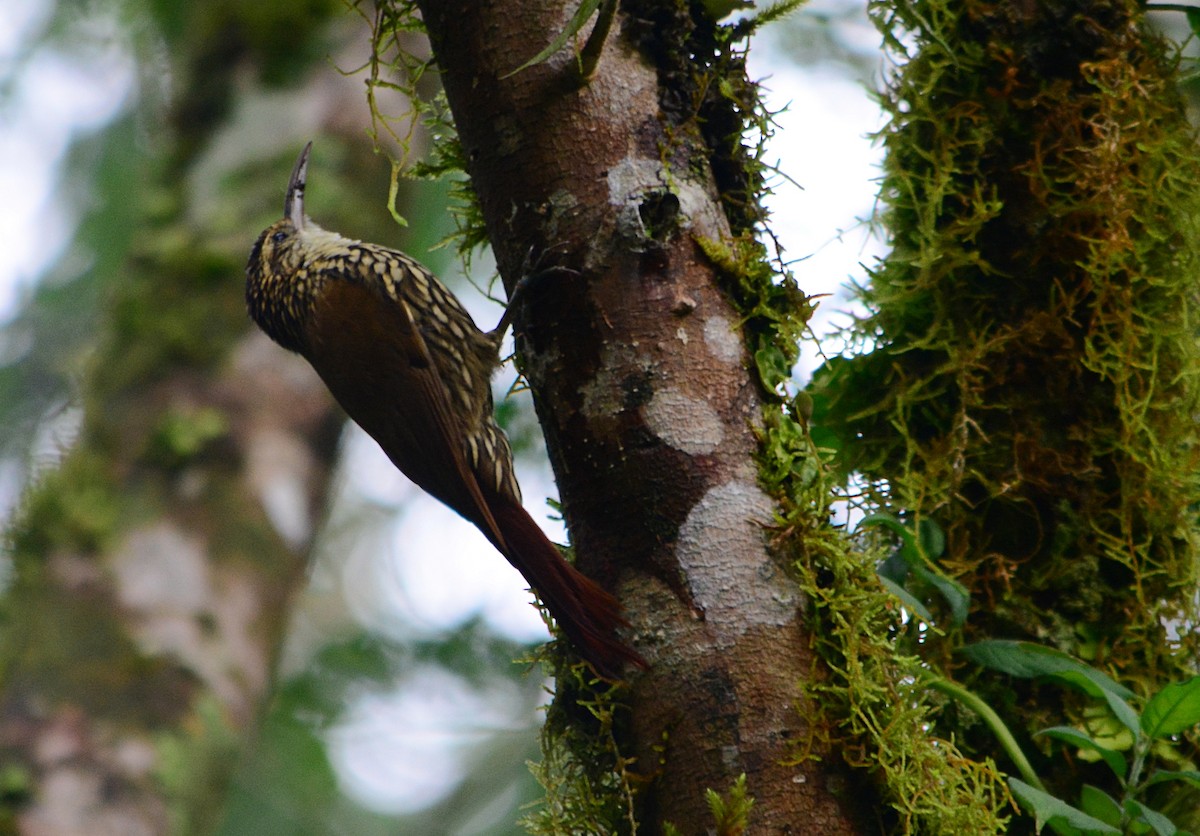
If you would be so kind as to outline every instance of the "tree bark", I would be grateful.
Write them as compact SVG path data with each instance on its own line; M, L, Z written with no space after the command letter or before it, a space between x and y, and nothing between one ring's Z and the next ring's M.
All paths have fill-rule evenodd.
M772 503L757 485L755 428L763 408L734 311L696 240L729 241L730 227L718 198L708 153L694 120L666 116L659 103L672 94L649 57L636 48L633 29L642 24L619 12L593 78L580 84L576 57L569 48L526 70L504 78L561 31L574 7L554 0L514 3L428 0L421 4L473 180L507 287L527 272L538 272L515 317L525 376L533 389L572 537L582 569L619 592L632 626L628 637L652 667L629 678L629 746L649 784L641 796L642 825L653 833L669 822L689 834L711 828L704 790L726 791L743 772L755 802L750 821L752 833L863 833L837 757L795 762L812 737L800 689L815 667L799 591L767 549L763 528L772 521Z

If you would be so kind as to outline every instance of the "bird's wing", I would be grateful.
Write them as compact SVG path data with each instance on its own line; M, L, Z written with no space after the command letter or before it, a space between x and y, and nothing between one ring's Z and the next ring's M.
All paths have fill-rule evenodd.
M401 300L360 283L341 280L327 283L314 306L308 329L307 357L347 414L378 442L393 463L415 483L480 528L504 552L507 546L463 452L465 428L452 409L446 387L407 305Z

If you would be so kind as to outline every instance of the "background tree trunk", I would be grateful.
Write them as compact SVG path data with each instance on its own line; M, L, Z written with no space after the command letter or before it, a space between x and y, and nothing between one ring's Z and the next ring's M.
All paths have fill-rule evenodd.
M223 218L202 201L221 187L192 176L231 113L235 74L268 75L281 67L269 31L288 22L288 60L296 71L310 59L295 59L322 40L328 11L257 5L253 21L220 4L196 3L158 26L169 35L174 91L167 128L155 134L151 154L128 154L131 131L109 134L122 170L99 189L103 211L133 224L127 252L104 251L76 285L107 288L98 339L82 389L82 426L70 452L28 492L9 535L13 576L4 591L0 649L0 744L7 777L3 823L5 831L51 836L212 832L244 741L255 735L307 554L324 508L342 419L313 373L247 325L241 279L250 230L224 236ZM270 192L274 206L287 173L281 164Z

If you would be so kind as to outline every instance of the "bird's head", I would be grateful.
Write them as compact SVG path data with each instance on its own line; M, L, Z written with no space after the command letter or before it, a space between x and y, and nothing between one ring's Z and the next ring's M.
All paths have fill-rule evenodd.
M308 219L304 212L304 197L308 160L312 145L310 141L302 151L293 169L286 193L284 205L284 216L262 232L252 248L246 268L246 299L251 317L274 339L291 350L302 350L304 342L302 324L311 301L321 282L320 271L313 271L313 255L329 243L326 239L341 239L335 234L327 232Z
M304 193L306 185L308 159L313 145L310 141L302 151L294 167L287 189L284 205L284 216L262 232L252 249L246 270L248 282L253 285L283 280L296 274L305 260L305 232L320 230L304 214Z

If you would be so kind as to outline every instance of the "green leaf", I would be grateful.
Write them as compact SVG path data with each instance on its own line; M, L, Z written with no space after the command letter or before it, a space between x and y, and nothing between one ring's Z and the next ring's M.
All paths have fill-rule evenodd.
M1023 808L1034 815L1039 831L1045 824L1056 821L1063 823L1075 828L1086 834L1122 834L1119 829L1068 804L1064 801L1043 791L1037 789L1011 776L1008 780L1010 789Z
M1115 827L1119 827L1122 819L1122 809L1119 803L1104 791L1094 786L1085 784L1081 789L1080 802L1081 809L1086 813L1095 817Z
M923 565L912 566L913 573L920 578L933 586L939 591L950 607L952 620L955 625L962 625L966 620L969 611L970 597L969 591L961 584L955 580L938 575Z
M889 559L883 573L895 583L899 583L894 557L899 556L915 575L938 590L949 606L953 623L959 625L965 622L969 610L970 596L965 586L930 569L927 564L928 558L940 555L945 545L944 535L936 524L924 519L919 525L919 543L912 530L890 514L871 514L860 521L859 526L882 526L901 538L901 546L896 555Z
M1118 684L1105 674L1059 650L1030 642L1006 640L985 640L963 648L963 653L980 665L1022 678L1052 676L1095 697L1108 693L1125 700L1135 697L1132 691Z
M819 449L824 450L828 450L836 453L841 450L841 437L834 431L825 427L817 426L811 428L811 436L813 444Z
M930 519L921 519L918 526L918 532L921 548L927 558L935 560L943 555L945 548L945 534L937 523Z
M892 515L879 513L866 516L859 523L859 527L868 526L880 526L886 528L897 536L901 540L900 555L910 567L922 564L920 549L914 539L912 530L907 527Z
M1129 752L1138 741L1144 737L1141 733L1130 730L1126 724L1117 719L1111 708L1105 702L1097 700L1091 705L1084 707L1080 719L1082 726L1097 743L1118 752Z
M866 516L860 521L859 526L877 525L887 528L901 539L901 552L910 566L923 565L928 561L934 561L943 554L945 547L945 536L941 529L932 519L922 519L917 526L916 538L912 529L890 514L877 513Z
M547 47L530 59L515 69L500 77L506 79L530 67L543 62L564 46L568 40L577 34L592 16L600 5L601 0L583 0L563 31L556 36Z
M1080 749L1096 752L1119 778L1123 779L1127 776L1128 765L1126 760L1121 753L1099 744L1086 734L1073 728L1065 726L1057 726L1037 732L1034 736L1045 736L1068 744Z
M1150 699L1142 711L1141 728L1151 738L1165 738L1188 729L1200 722L1200 676L1195 676L1184 682L1168 684Z
M858 526L880 525L889 529L907 543L911 543L912 532L893 516L889 514L878 513L865 516L860 522Z
M1135 739L1141 734L1141 724L1139 715L1127 702L1115 694L1105 690L1102 695L1117 718L1133 735Z
M908 564L897 550L876 565L876 571L880 576L885 577L897 584L902 585L906 582L910 572Z
M1146 782L1145 786L1148 786L1168 781L1184 781L1200 788L1200 771L1190 770L1157 770Z
M770 392L777 392L779 387L791 377L791 370L787 359L781 350L775 346L768 344L755 352L755 361L762 385Z
M1158 836L1176 836L1178 830L1174 823L1165 815L1147 807L1143 804L1131 799L1126 802L1125 809L1133 822L1142 821L1149 825Z
M1185 13L1188 25L1194 35L1200 37L1200 8L1188 8Z
M1100 673L1089 667L1086 671L1068 670L1045 675L1047 679L1072 687L1094 698L1102 699L1116 718L1132 735L1134 740L1141 735L1140 721L1137 713L1125 700L1096 683L1093 676Z
M883 587L900 600L904 607L920 619L930 624L934 623L933 618L924 604L903 586L882 574L877 575Z

